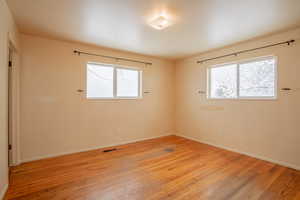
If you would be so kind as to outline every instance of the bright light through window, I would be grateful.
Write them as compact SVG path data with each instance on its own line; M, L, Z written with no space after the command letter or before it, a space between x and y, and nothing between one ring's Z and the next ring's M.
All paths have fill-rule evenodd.
M139 70L122 68L121 67L117 67L110 65L97 64L91 63L87 63L87 98L109 98L107 99L115 98L136 98L140 97L140 87L141 73Z
M240 64L239 71L240 69L240 86L239 90L240 96L245 97L274 97L275 95L275 60L273 59L266 59L268 60L263 60L259 61L244 63Z
M239 98L254 98L259 99L272 98L276 98L276 61L274 57L270 57L232 64L224 65L210 68L208 73L210 82L209 87L209 97L218 99Z
M113 67L97 65L95 64L88 64L87 67L87 97L90 98L112 98L113 96L113 77L114 69Z
M135 70L121 69L117 69L117 96L120 97L138 97L139 95L139 72Z
M214 98L236 98L237 96L237 69L236 71L237 65L235 64L233 65L228 65L216 68L212 68L210 74L211 72L211 97Z

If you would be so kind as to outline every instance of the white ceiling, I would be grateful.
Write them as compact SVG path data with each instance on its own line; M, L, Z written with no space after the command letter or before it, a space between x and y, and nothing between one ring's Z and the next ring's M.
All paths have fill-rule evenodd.
M238 42L300 25L300 0L7 0L8 4L14 15L21 32L86 43L143 54L176 59ZM163 30L156 30L149 26L148 21L161 12L166 12L172 20L173 25Z

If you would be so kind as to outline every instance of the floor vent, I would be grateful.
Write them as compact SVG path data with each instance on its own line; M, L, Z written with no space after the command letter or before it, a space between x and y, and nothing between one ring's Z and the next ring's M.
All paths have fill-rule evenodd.
M169 152L173 152L175 150L172 148L165 148L164 151Z
M114 148L112 149L108 149L102 151L105 153L115 151L118 149Z

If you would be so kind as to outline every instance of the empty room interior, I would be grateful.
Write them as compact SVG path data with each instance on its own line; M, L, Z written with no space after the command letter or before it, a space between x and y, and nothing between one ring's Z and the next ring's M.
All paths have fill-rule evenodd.
M300 200L300 0L0 0L0 199L7 200Z

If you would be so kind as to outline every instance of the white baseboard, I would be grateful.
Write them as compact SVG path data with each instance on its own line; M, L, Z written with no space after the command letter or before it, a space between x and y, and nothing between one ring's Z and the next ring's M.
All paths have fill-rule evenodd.
M19 164L33 161L40 160L48 158L52 158L65 155L77 153L83 152L105 148L122 145L129 144L131 143L143 141L152 139L164 137L172 135L176 135L172 133L168 133L166 134L165 134L158 136L151 137L139 139L134 140L126 141L123 142L106 145L99 146L88 148L72 151L63 152L54 154L50 154L41 156L38 156L30 158L22 159L19 163Z
M0 190L0 198L1 200L5 198L4 197L8 188L8 184L5 184L2 190Z
M266 157L253 154L245 152L244 152L234 149L221 145L213 144L213 143L201 140L188 136L187 136L180 134L176 134L177 136L185 138L191 140L201 143L202 143L216 147L230 151L245 155L256 158L262 160L277 164L290 168L297 170L300 170L300 166L298 166L293 164L287 163L289 162L280 161L272 159Z

